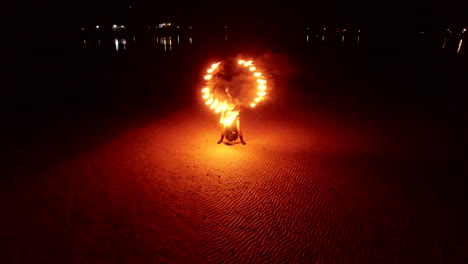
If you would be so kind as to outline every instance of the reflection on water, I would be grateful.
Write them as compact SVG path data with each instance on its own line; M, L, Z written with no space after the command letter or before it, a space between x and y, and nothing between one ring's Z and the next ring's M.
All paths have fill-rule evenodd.
M170 52L172 49L172 37L159 37L158 42L160 44L163 46L164 50L165 51L169 50Z
M305 37L307 46L311 46L318 45L321 47L328 47L351 48L357 48L360 46L361 38L360 30L353 31L344 29L342 30L328 30L325 28L319 31L306 33ZM314 36L316 37L311 37L311 35Z
M117 38L103 39L84 39L82 40L83 46L85 49L108 49L110 48L118 52L123 51L127 49L128 42L126 38L122 38L122 37L119 38L115 37ZM135 37L132 37L133 42L135 42Z
M86 49L95 49L97 48L107 50L111 49L117 52L123 52L129 49L133 49L139 46L136 46L136 36L112 36L114 37L100 39L94 38L88 38L82 39L82 47ZM170 52L176 49L185 48L191 49L193 42L193 38L188 36L175 35L173 36L155 36L150 38L154 40L156 46L159 50ZM225 42L227 42L227 36L224 36ZM145 39L145 35L141 38ZM144 39L141 43L145 43Z
M114 39L114 42L115 48L117 52L121 49L125 50L126 48L126 43L127 45L126 39L116 39L118 38Z
M460 34L460 32L456 30L447 29L444 36L442 44L442 50L449 53L457 51L455 52L458 54L464 53L464 49L462 49L463 44L463 40L465 36L466 29L463 29Z
M82 39L82 47L91 50L107 50L119 53L141 47L139 43L152 42L156 50L168 52L179 50L188 50L193 48L193 35L176 34L163 36L159 35L147 36L143 35L137 44L135 35L119 35L107 36L88 36ZM361 46L371 42L367 41L367 35L356 29L341 30L331 29L320 29L315 30L309 29L301 35L294 35L293 40L289 42L291 46L299 45L308 49L338 49L349 50L358 49L362 50ZM444 30L444 34L425 31L415 32L413 36L409 35L404 35L406 44L401 40L395 40L394 43L400 48L407 48L414 52L426 51L443 52L449 54L459 54L460 56L466 53L463 44L463 39L467 33L461 32L457 30L457 32ZM213 41L221 48L226 47L234 40L234 47L236 42L242 36L222 34L207 38L201 37L202 46ZM389 41L383 45L393 45L393 39L386 39Z

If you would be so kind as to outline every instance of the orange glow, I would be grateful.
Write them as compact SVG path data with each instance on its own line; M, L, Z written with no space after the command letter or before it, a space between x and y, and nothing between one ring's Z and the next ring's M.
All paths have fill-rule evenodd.
M257 83L262 84L266 84L266 80L262 79L257 79Z
M251 66L253 62L251 61L246 61L244 64L244 66L249 67L247 66Z
M209 92L209 88L207 87L206 87L202 89L203 94L204 93L208 93Z
M252 108L256 106L256 104L255 103L251 103L250 105Z
M257 97L258 98L256 98L253 100L257 103L261 101L261 99Z
M264 85L258 85L258 89L263 91L266 90L266 86Z
M244 64L245 62L245 60L238 60L238 64Z
M210 105L214 100L213 97L211 97L206 101L206 105Z
M219 101L218 99L215 99L213 103L211 104L210 108L213 109L218 105Z
M206 80L210 80L212 77L212 75L205 75L204 78Z
M257 93L259 97L260 96L265 96L266 94L267 93L262 91Z
M261 75L261 73L259 72L255 72L254 75L256 77L260 77Z
M214 68L211 68L207 70L208 71L206 72L211 74L214 70Z
M252 66L248 69L251 71L255 71L256 69L256 68Z
M209 93L205 93L202 97L205 99L208 99L209 95L210 97Z

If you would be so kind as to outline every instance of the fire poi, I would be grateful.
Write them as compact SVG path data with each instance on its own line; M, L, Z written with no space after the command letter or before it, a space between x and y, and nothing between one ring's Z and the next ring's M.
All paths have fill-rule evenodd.
M205 104L215 113L220 115L220 123L223 128L220 140L216 143L221 144L225 139L232 143L239 138L242 144L246 144L244 140L240 124L240 113L241 107L245 107L255 108L260 102L264 101L267 92L266 79L261 72L254 64L252 60L241 60L234 63L227 61L223 63L219 62L212 64L204 78L206 82L205 86L202 90L202 97L205 101ZM247 101L247 105L243 104Z

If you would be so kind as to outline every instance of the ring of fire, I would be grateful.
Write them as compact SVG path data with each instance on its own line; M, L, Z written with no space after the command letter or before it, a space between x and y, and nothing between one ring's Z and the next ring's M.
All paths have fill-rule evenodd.
M249 72L252 72L253 77L255 77L257 85L257 91L256 96L249 104L251 108L254 108L257 104L265 99L267 92L266 80L260 71L253 65L253 61L249 60L250 61L242 60L238 60L238 64L247 68ZM202 90L202 97L205 101L205 104L216 113L218 113L227 108L227 101L225 100L221 102L218 98L216 98L212 92L212 88L207 85ZM218 62L211 65L211 66L207 71L208 74L203 77L207 81L211 80L211 79L216 72L220 63Z

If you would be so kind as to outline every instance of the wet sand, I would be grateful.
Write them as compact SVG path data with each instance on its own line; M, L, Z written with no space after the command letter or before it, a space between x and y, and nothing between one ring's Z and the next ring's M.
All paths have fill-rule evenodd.
M7 255L10 263L67 262L71 263L218 262L348 262L372 263L379 262L457 262L462 255L462 245L466 245L457 229L463 231L462 212L455 193L450 193L447 188L453 188L453 171L448 167L453 153L441 146L432 145L430 153L416 147L428 141L402 138L398 140L383 136L376 127L359 127L349 121L340 121L318 111L306 116L294 113L276 118L271 112L245 114L244 129L247 145L217 145L218 130L214 116L200 106L176 111L163 119L126 131L106 144L42 171L32 179L24 180L11 185L6 200L10 213L3 233L9 242Z

